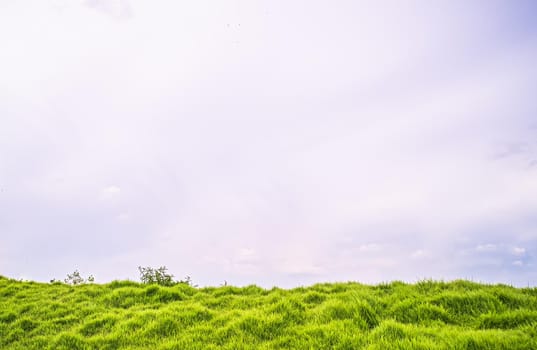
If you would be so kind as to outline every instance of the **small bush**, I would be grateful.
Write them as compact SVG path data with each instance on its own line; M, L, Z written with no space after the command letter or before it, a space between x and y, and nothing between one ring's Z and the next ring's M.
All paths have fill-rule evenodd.
M168 273L166 267L162 266L156 269L149 267L143 267L139 266L138 269L140 273L140 279L142 283L147 284L156 284L164 286L171 286L176 283L173 279L173 275Z
M65 283L71 285L78 285L86 283L94 283L95 279L93 275L91 275L86 279L83 278L78 270L75 270L72 274L68 274L66 278L64 280ZM61 281L54 279L53 279L49 282L53 284L60 283L61 283Z
M147 284L157 284L163 286L172 286L178 284L185 284L191 286L198 287L192 283L190 276L186 276L184 280L174 281L174 275L168 273L167 267L163 266L158 268L144 267L139 266L138 269L140 273L140 279L142 283Z

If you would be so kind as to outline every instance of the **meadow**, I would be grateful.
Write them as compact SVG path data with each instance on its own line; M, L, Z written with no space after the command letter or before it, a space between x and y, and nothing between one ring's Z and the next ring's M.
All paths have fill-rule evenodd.
M128 281L116 281L106 284L83 284L75 286L61 283L22 282L0 276L0 349L158 349L162 350L183 349L425 349L537 349L537 288L516 288L504 285L486 285L462 280L450 282L423 281L412 284L393 282L371 286L355 283L320 284L286 290L278 288L263 289L256 286L240 287L229 286L197 288L182 283L167 287Z

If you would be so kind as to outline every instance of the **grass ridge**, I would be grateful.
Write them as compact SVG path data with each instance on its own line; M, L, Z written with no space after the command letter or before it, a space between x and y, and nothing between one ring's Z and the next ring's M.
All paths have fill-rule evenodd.
M0 349L10 349L183 349L537 349L537 288L519 288L503 285L487 285L462 280L450 282L425 280L412 284L393 282L370 286L357 283L325 283L291 289L265 289L255 286L237 287L233 286L194 288L184 284L166 287L126 281L74 286L58 283L22 282L0 276Z

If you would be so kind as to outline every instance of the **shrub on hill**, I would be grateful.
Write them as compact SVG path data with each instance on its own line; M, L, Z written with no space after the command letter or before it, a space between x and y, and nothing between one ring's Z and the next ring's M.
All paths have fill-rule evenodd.
M140 279L142 283L147 284L157 284L163 286L172 286L176 284L186 284L190 286L194 286L190 277L186 276L184 280L174 281L174 275L169 273L166 266L162 266L158 268L144 267L139 266L138 269L140 273Z
M95 279L93 275L88 276L86 279L82 277L79 271L77 270L76 270L72 273L67 275L63 282L70 285L78 285L86 283L92 283L96 280ZM62 283L62 280L53 279L49 281L51 282L49 283Z

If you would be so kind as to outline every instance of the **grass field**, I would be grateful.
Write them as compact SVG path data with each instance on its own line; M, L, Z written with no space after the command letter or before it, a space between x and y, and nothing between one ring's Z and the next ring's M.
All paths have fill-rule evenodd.
M412 285L399 282L370 286L354 283L322 284L289 290L275 288L267 290L255 286L243 287L193 288L184 284L167 287L141 284L129 281L118 281L107 284L89 284L74 286L59 283L49 284L17 281L0 277L0 349L296 349L537 349L537 288L515 288L503 285L484 285L466 281L444 282L423 281Z

